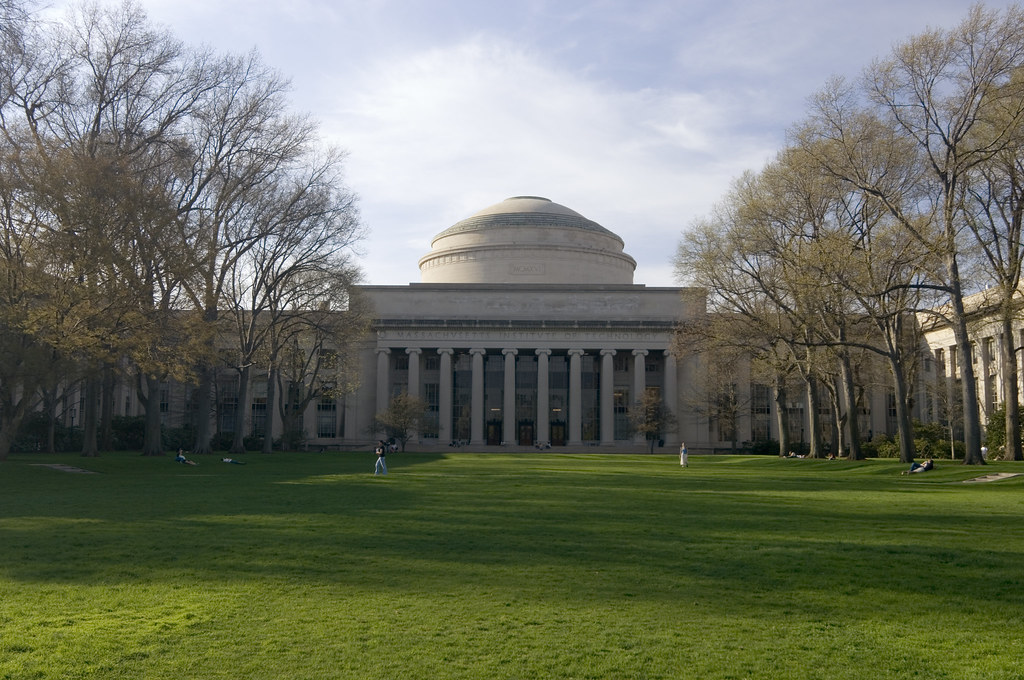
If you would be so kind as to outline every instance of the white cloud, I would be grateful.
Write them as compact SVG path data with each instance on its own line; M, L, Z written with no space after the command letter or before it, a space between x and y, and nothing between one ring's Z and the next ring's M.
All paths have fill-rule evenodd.
M701 94L648 89L622 90L556 67L537 54L492 37L480 36L458 45L378 63L343 88L339 82L337 108L328 115L330 135L350 151L350 174L363 198L364 215L373 235L368 243L368 277L375 282L404 282L418 277L415 261L426 252L431 237L457 220L514 194L539 194L568 206L624 236L627 252L646 262L641 271L657 272L658 281L636 281L670 286L664 269L684 224L708 208L723 180L738 173L751 159L759 166L770 151L772 140L748 139L736 132L732 120L742 112L729 100L718 101ZM385 233L377 232L375 222L388 225Z
M185 40L236 53L258 46L268 63L294 79L294 105L322 121L325 135L349 151L348 179L359 195L370 236L365 245L367 278L374 283L402 283L418 280L417 260L427 252L432 236L475 211L515 194L542 194L618 232L639 264L635 281L652 285L674 285L670 261L682 230L720 199L740 172L761 167L783 143L785 129L801 116L805 101L833 72L856 76L862 67L896 41L934 25L950 26L963 16L973 0L863 0L857 3L823 3L818 0L687 0L511 0L499 4L469 0L298 0L288 3L248 0L140 0L155 21L166 24ZM989 0L994 7L1011 0Z

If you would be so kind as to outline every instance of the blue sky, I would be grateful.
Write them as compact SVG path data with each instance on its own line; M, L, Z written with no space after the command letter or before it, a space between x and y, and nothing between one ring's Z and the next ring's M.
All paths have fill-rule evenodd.
M318 119L324 139L347 150L348 183L358 193L368 236L360 248L367 283L400 284L419 281L418 259L428 252L431 238L458 220L513 195L540 195L573 209L620 235L638 264L635 281L650 286L676 286L671 261L682 232L720 200L739 173L760 168L784 144L786 129L803 116L806 99L835 74L854 77L895 43L930 27L951 27L965 16L972 2L965 0L863 0L859 2L796 0L591 0L140 0L154 22L169 27L180 39L231 53L258 49L267 63L292 79L294 106Z

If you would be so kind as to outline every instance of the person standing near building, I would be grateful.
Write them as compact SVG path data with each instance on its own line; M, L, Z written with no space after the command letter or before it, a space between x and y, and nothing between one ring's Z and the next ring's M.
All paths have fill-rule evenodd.
M374 475L380 474L387 475L387 469L385 460L386 452L386 444L381 440L379 440L375 451L377 457Z
M681 467L688 467L688 453L687 448L685 442L682 442L680 446L679 457L680 455L680 463Z

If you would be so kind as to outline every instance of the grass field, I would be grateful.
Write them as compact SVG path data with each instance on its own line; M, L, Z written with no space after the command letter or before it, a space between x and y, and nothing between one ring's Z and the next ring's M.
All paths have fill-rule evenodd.
M838 462L739 457L695 457L684 471L673 456L398 454L389 457L390 476L374 478L372 453L249 455L243 467L201 457L198 468L122 453L98 457L15 455L0 465L0 678L709 678L937 678L990 680L1024 678L1024 476L981 485L960 483L981 473L1024 472L1024 464L998 463L978 469L940 461L936 470L909 478L895 461ZM64 463L100 473L78 475L37 464Z

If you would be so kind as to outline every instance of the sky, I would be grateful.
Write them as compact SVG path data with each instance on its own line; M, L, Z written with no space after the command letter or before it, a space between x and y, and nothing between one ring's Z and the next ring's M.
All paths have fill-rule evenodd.
M318 120L323 141L347 151L347 183L357 193L367 236L358 247L366 284L399 285L420 281L418 260L429 252L431 239L452 224L513 195L544 196L619 234L637 265L635 283L658 287L680 285L671 262L685 228L710 212L744 171L761 169L785 145L786 131L805 115L807 99L835 75L854 78L895 44L926 29L952 27L968 14L969 0L493 0L138 0L154 23L168 28L182 41L233 54L257 50L266 63L291 80L293 108ZM992 0L985 5L1000 9L1011 2Z

